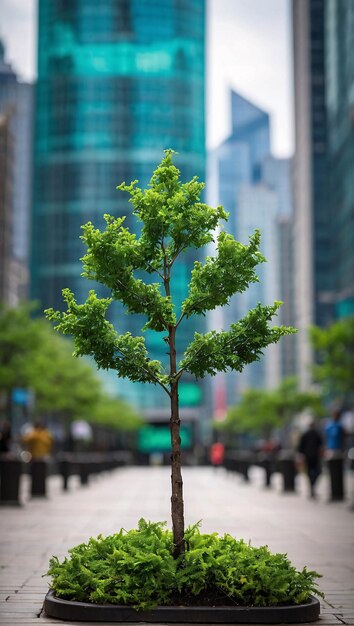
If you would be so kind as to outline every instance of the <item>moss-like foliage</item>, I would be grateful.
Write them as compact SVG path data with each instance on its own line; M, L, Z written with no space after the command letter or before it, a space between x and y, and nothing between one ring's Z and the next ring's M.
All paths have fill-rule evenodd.
M58 597L85 602L131 605L137 609L153 608L158 605L181 604L203 604L265 606L306 603L311 593L321 595L314 580L320 576L316 572L306 570L298 571L293 567L285 554L272 554L266 546L256 548L227 534L221 537L217 533L201 534L198 524L187 529L185 535L187 550L177 560L173 556L173 536L163 523L151 523L141 519L137 530L123 531L105 538L99 536L69 550L70 557L60 563L56 556L51 559L48 573L52 578L52 587Z

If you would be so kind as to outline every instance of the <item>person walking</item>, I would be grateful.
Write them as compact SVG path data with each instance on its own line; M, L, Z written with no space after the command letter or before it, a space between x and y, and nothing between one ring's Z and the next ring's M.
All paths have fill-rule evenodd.
M332 413L332 417L325 428L326 454L330 478L330 484L331 488L330 501L344 500L344 458L345 436L345 431L343 426L341 423L341 411L337 409Z
M32 457L31 468L31 476L32 480L31 491L32 496L37 496L44 497L46 493L47 460L52 451L53 443L53 438L50 432L45 427L41 421L36 421L32 430L31 430L20 439L22 443L30 453Z
M222 466L224 459L225 450L223 444L219 442L214 442L216 443L213 443L210 449L210 460L213 467L217 467Z
M324 447L324 440L321 433L317 429L314 421L311 421L307 430L302 435L298 447L298 453L302 455L305 461L306 471L308 476L310 487L310 498L316 498L315 485L321 473L322 458Z
M52 450L53 442L53 438L50 432L45 427L41 421L37 420L34 424L33 429L21 437L21 441L22 443L30 453L33 460L43 460L49 456Z

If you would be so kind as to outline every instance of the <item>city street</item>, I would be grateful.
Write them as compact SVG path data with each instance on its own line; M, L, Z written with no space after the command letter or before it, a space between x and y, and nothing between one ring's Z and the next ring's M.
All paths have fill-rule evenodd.
M169 520L170 475L168 467L126 467L93 479L89 486L81 487L74 477L67 493L62 492L60 478L55 476L50 479L49 495L48 499L29 499L27 482L23 487L23 507L3 507L0 512L0 549L1 559L0 582L0 624L27 626L37 624L64 623L46 617L42 611L42 604L49 582L43 575L47 568L50 555L64 557L68 548L88 540L90 536L113 534L122 527L127 529L135 527L140 516L155 521ZM262 486L263 475L259 468L251 469L251 482L246 484L236 474L227 474L224 469L200 468L184 468L185 512L187 525L203 520L202 530L226 532L250 542L255 546L268 544L272 551L287 552L294 565L300 568L305 565L323 574L319 587L326 593L326 600L322 602L321 624L354 624L354 513L349 499L342 503L328 503L326 477L321 478L318 501L307 499L304 477L300 477L297 494L282 494L277 479L269 491Z

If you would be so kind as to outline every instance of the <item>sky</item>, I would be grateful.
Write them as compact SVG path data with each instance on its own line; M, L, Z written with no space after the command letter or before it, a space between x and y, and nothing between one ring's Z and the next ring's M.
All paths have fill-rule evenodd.
M230 128L229 92L231 88L235 90L271 115L271 134L272 150L275 156L286 157L292 155L294 142L293 132L292 73L290 15L290 0L207 0L207 141L209 149L215 147L227 136ZM36 22L35 17L37 0L0 0L0 36L5 42L8 60L23 80L34 80L36 72Z

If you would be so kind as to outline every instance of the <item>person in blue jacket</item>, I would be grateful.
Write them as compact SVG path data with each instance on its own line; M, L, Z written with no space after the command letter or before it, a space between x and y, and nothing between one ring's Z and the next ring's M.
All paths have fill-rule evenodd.
M341 417L341 411L337 409L338 410L333 411L332 418L327 425L324 432L326 445L326 454L328 465L331 491L330 498L331 501L342 500L344 499L344 459L345 437L345 431L343 426L340 421Z
M326 444L327 450L331 450L341 452L345 449L344 448L345 432L343 426L340 421L341 417L341 413L338 409L333 412L332 418L325 428L325 434Z

